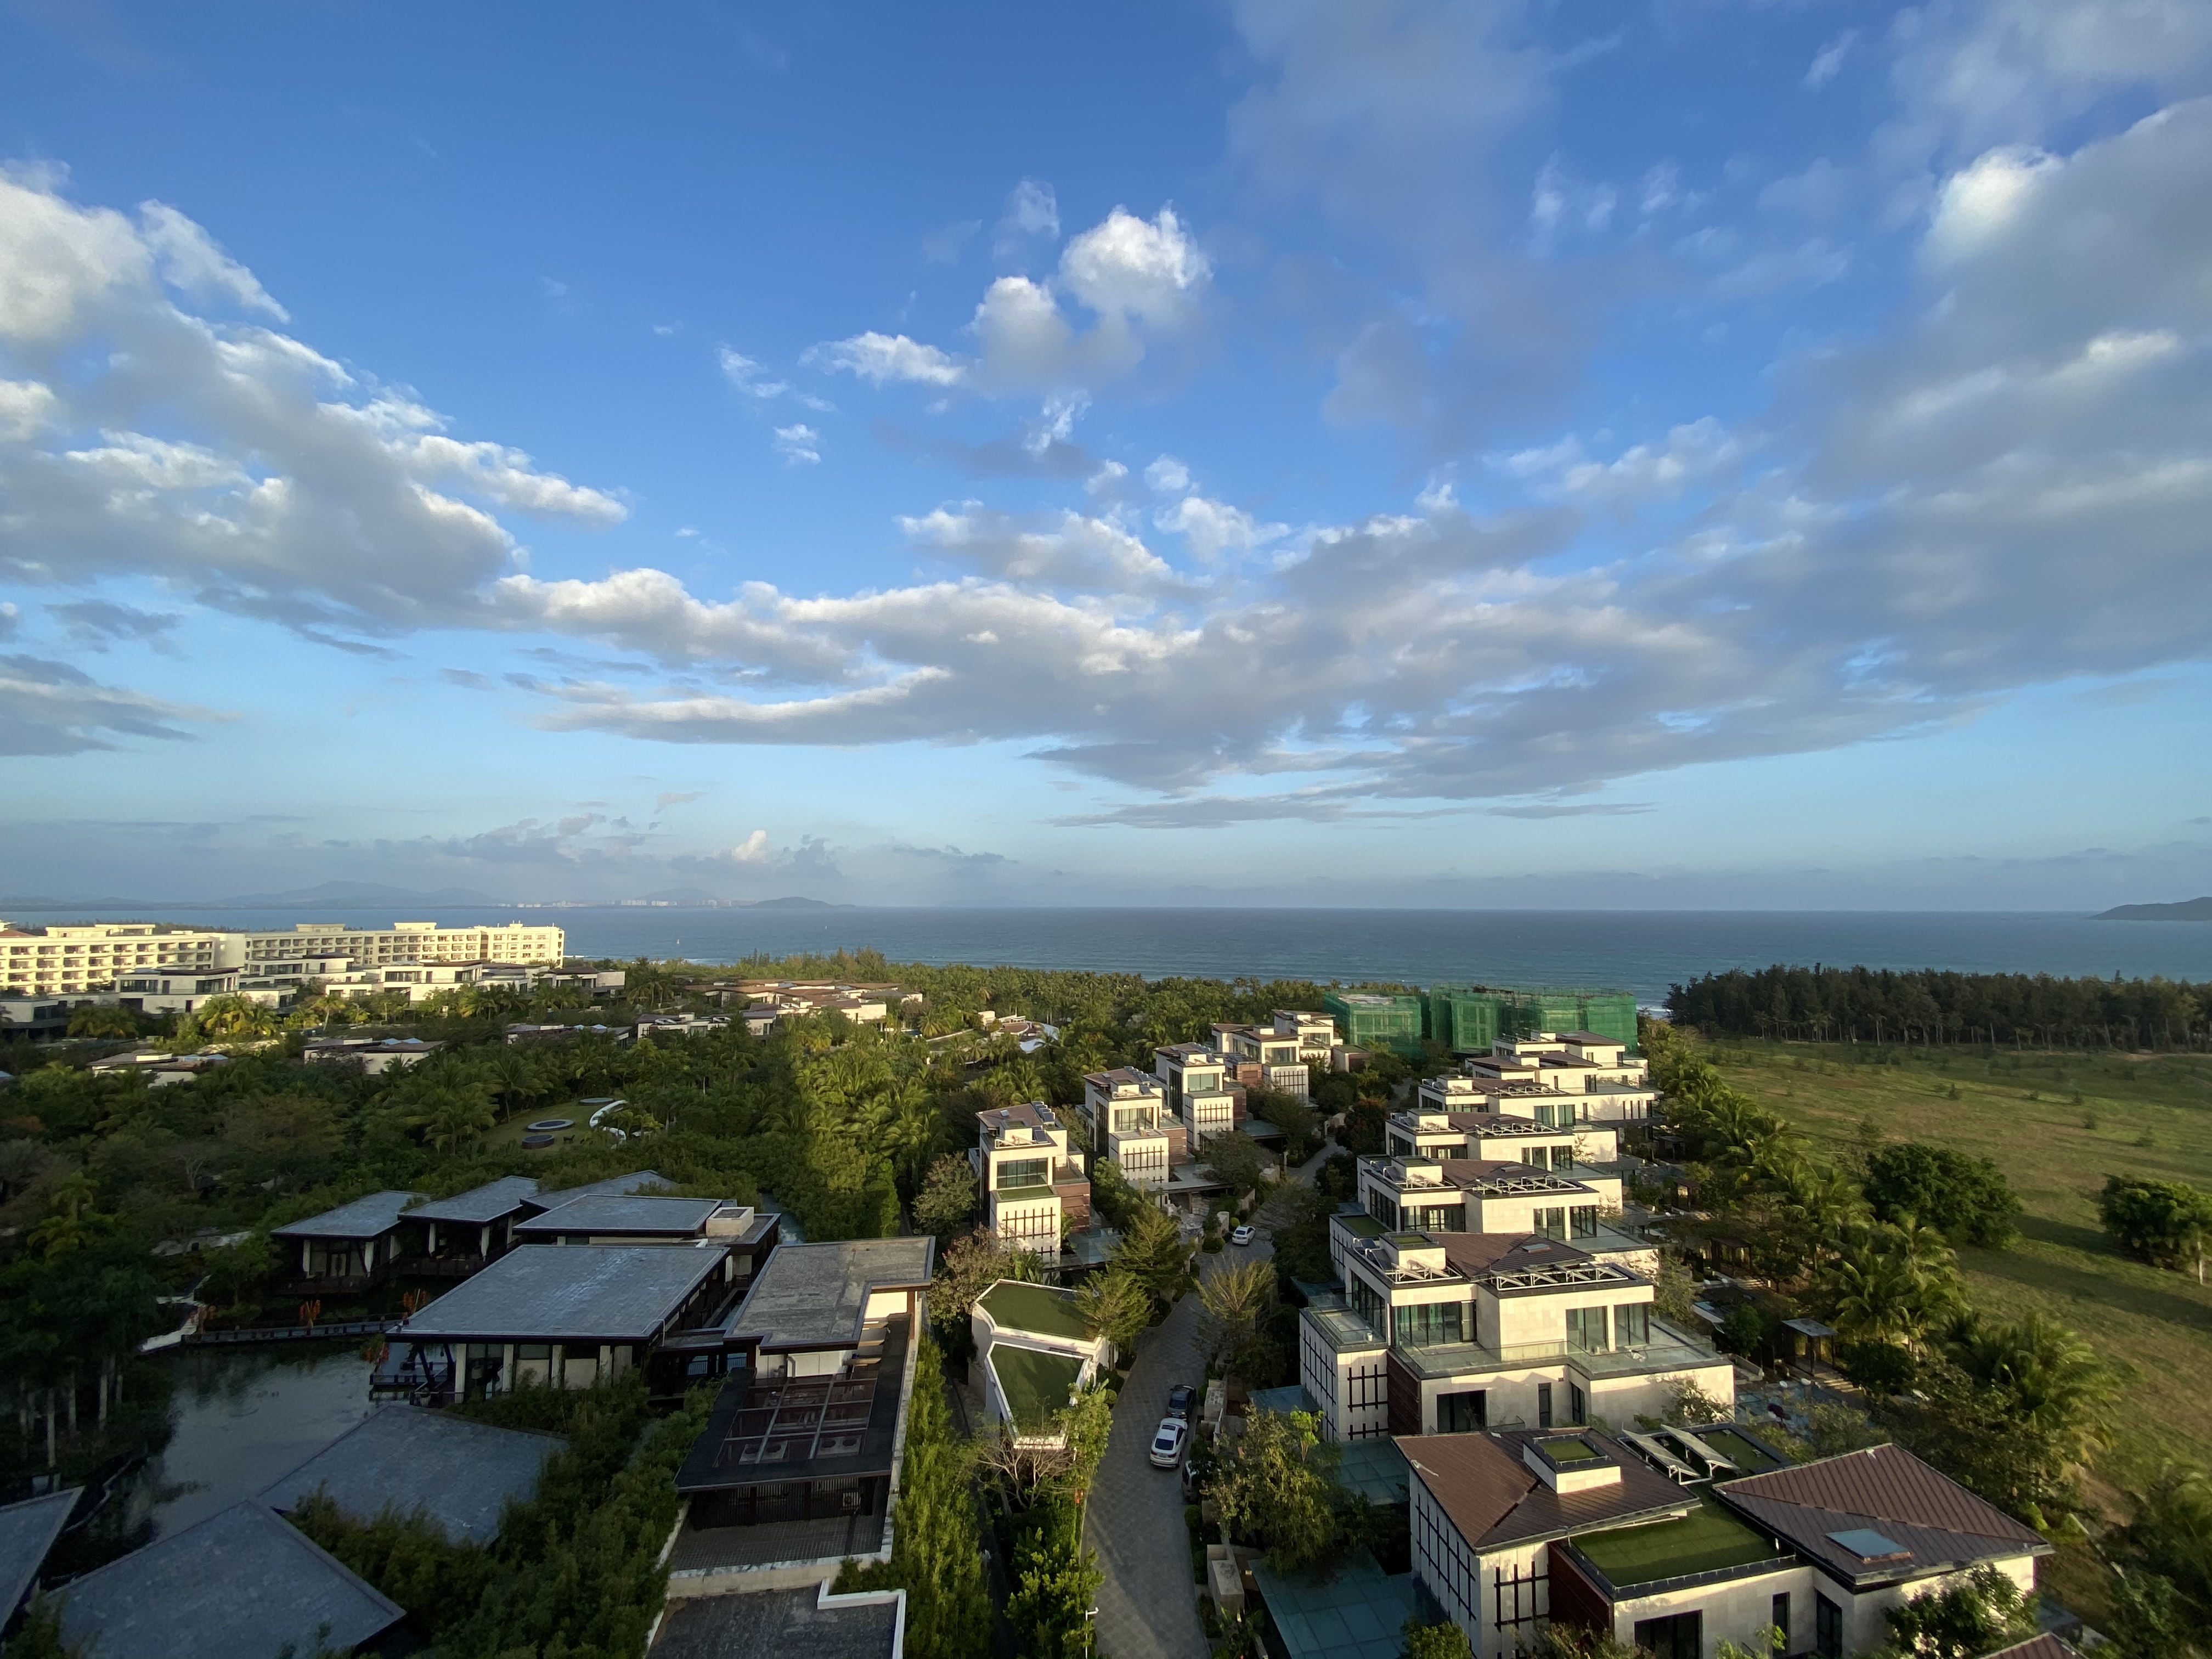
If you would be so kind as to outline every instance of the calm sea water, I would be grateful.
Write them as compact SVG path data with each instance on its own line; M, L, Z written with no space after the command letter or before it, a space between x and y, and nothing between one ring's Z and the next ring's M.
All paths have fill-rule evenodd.
M776 955L873 946L895 961L1127 971L1146 975L1434 982L1450 981L1627 988L1645 1001L1660 1001L1669 986L1709 970L1786 963L2179 978L2212 981L2212 924L2094 921L2077 915L1875 912L1629 912L1295 909L1010 909L848 908L790 910L613 908L422 912L450 926L516 918L564 927L572 955L673 957L728 964L757 952ZM239 927L293 927L307 912L176 910L150 919ZM313 913L359 927L389 926L393 912L335 909Z

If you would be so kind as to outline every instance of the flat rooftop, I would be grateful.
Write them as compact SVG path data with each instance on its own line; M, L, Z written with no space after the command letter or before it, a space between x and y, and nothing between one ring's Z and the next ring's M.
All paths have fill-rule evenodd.
M696 1246L655 1244L520 1245L408 1319L395 1334L398 1340L644 1341L654 1338L702 1283L720 1269L727 1252L720 1243Z
M254 1659L289 1649L297 1653L349 1652L398 1623L404 1613L260 1502L249 1499L73 1581L62 1604L62 1632L67 1644L106 1656L159 1655L163 1659Z
M262 1492L263 1500L279 1511L291 1512L319 1487L348 1517L371 1522L388 1510L404 1516L421 1512L440 1527L449 1540L489 1544L497 1534L507 1502L526 1500L535 1489L545 1461L567 1443L553 1435L501 1428L468 1419L406 1405L386 1405Z
M411 1192L391 1189L374 1193L333 1209L270 1231L271 1237L358 1239L376 1237L396 1225L403 1212L421 1195Z
M514 1212L538 1195L539 1182L531 1176L514 1176L501 1178L446 1199L435 1200L405 1212L409 1219L415 1220L485 1224Z
M554 1233L658 1234L688 1237L700 1234L707 1220L721 1207L723 1200L652 1195L623 1195L602 1193L567 1199L519 1225L518 1234Z
M1000 1329L1024 1331L1087 1342L1091 1335L1084 1324L1073 1291L1038 1285L1007 1280L994 1285L977 1300Z
M770 1347L827 1347L858 1341L871 1288L926 1287L933 1273L934 1238L923 1237L781 1244L760 1269L744 1301L727 1323L730 1334L751 1336Z
M677 1183L663 1175L649 1170L639 1170L560 1190L542 1192L535 1200L539 1208L547 1209L586 1196L605 1194L624 1195L671 1191Z

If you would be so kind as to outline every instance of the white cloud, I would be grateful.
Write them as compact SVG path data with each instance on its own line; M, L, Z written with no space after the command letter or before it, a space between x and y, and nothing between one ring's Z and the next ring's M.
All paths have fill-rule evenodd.
M1022 275L1001 276L989 285L968 327L977 348L972 359L899 335L870 331L810 348L805 360L881 384L899 381L947 387L968 386L988 395L1085 391L1133 371L1145 356L1148 338L1173 337L1195 324L1211 275L1211 264L1168 207L1147 222L1116 207L1105 221L1068 242L1054 277L1042 282ZM1096 314L1088 330L1079 328L1061 303L1063 295Z
M1288 533L1287 525L1260 523L1242 509L1194 494L1156 514L1155 522L1158 527L1183 536L1195 557L1208 564L1229 556L1241 555L1276 542Z
M1154 491L1163 493L1179 493L1188 489L1192 483L1192 475L1185 464L1173 456L1163 453L1147 465L1144 475L1147 483Z
M755 829L742 842L728 849L727 856L732 861L741 864L755 864L767 861L773 854L769 846L768 832L763 829Z
M1943 183L1923 248L1929 258L1939 265L1966 258L1997 234L2027 208L2036 190L2061 163L2058 159L2031 146L2008 146L1990 150Z
M817 465L821 461L820 435L815 429L803 423L774 428L775 447L787 465Z
M127 573L157 576L216 605L306 628L382 632L453 620L480 604L480 586L512 566L518 545L495 514L507 509L603 526L626 516L620 499L543 471L511 447L448 437L437 414L410 399L372 389L303 343L257 324L215 321L179 306L179 295L269 312L258 286L191 223L167 209L130 218L67 202L47 180L0 175L0 364L72 361L70 377L43 376L44 395L10 389L0 431L0 576L28 584L87 583Z
M870 331L838 342L823 343L809 349L805 360L830 369L848 372L880 386L887 381L907 381L941 386L959 386L968 376L965 364L935 347L919 343L904 335L889 336Z
M1025 251L1026 243L1033 240L1057 240L1061 232L1055 192L1048 183L1024 177L1010 193L1006 210L994 232L994 252L1001 260L1017 258Z
M1804 78L1804 85L1817 90L1834 79L1840 74L1859 33L1855 27L1844 31L1821 46L1812 59Z
M921 517L902 517L897 522L909 537L963 559L996 578L1114 594L1143 594L1174 583L1176 573L1137 538L1110 520L1072 513L1024 517L997 511L971 500L955 510L941 507Z
M727 346L718 347L717 359L722 373L733 387L750 397L764 400L773 399L789 390L788 383L771 377L757 362Z

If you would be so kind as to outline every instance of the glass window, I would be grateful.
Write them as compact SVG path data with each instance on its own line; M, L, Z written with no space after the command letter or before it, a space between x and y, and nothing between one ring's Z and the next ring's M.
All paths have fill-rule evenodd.
M1404 1306L1395 1309L1396 1343L1406 1347L1423 1347L1463 1341L1463 1304L1449 1303Z
M1575 1238L1595 1237L1599 1229L1599 1208L1595 1206L1576 1206L1570 1210L1571 1236Z
M1419 1212L1417 1218L1408 1212L1418 1229L1435 1232L1462 1232L1466 1231L1466 1206L1462 1204L1450 1206L1433 1206Z
M1553 1426L1553 1383L1547 1382L1536 1385L1538 1427L1547 1428Z
M1816 1626L1814 1651L1821 1659L1843 1659L1844 1647L1842 1608L1816 1590Z
M1791 1599L1788 1594L1779 1594L1771 1597L1771 1626L1778 1633L1773 1651L1778 1654L1787 1652L1790 1645L1791 1627Z
M1635 1647L1650 1654L1653 1659L1703 1659L1702 1612L1695 1610L1657 1619L1640 1620L1634 1625Z
M1567 1209L1561 1207L1538 1207L1534 1212L1534 1231L1547 1237L1562 1242L1567 1237Z
M1048 1158L1001 1159L997 1167L997 1188L1001 1190L1048 1185L1050 1162Z
M1566 1340L1571 1352L1602 1352L1609 1350L1607 1308L1568 1309L1565 1313Z
M1378 1188L1370 1191L1367 1201L1367 1208L1370 1214L1389 1229L1397 1230L1400 1225L1399 1206L1395 1201Z
M1379 1334L1386 1331L1386 1309L1382 1297L1357 1273L1353 1273L1349 1277L1348 1300L1352 1311L1373 1331Z
M1642 1347L1649 1345L1650 1340L1649 1304L1638 1304L1617 1306L1613 1310L1615 1346L1621 1347Z
M1478 1431L1486 1427L1486 1393L1481 1389L1443 1394L1437 1398L1437 1433L1455 1433Z

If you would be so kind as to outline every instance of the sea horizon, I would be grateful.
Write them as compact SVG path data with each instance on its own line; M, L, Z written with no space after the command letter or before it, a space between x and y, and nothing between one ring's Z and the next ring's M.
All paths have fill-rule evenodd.
M892 963L1137 973L1146 977L1277 978L1348 983L1585 985L1628 989L1649 1005L1699 974L1785 964L2212 981L2212 925L2096 920L2080 911L1657 910L1213 906L722 908L623 904L526 910L512 902L434 906L389 902L246 908L140 903L131 920L286 931L312 919L389 925L420 911L489 921L526 916L563 927L572 957L681 959L706 966L735 966L747 959L876 949ZM91 905L81 919L118 921L122 917Z

